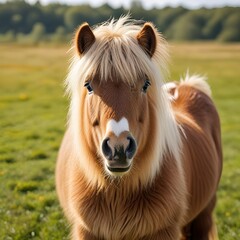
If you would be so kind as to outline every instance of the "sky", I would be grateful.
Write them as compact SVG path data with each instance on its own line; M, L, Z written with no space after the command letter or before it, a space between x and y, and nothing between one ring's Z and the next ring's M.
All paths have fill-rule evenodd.
M193 9L202 7L213 8L211 7L233 6L240 6L240 0L139 0L137 1L141 2L144 7L148 9L154 7L162 7L169 6L176 7L180 5L189 8ZM88 3L93 6L98 6L102 5L106 3L113 7L117 7L124 6L125 8L129 8L130 4L131 4L132 0L41 0L39 1L43 4L47 4L53 2L65 3L70 5L74 5ZM34 3L37 1L35 0L26 0L27 2ZM0 0L0 2L5 2L5 0Z

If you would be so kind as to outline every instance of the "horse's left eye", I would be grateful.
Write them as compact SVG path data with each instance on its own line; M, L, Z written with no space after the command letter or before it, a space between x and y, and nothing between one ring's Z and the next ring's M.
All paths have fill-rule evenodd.
M148 88L151 84L149 80L147 79L146 78L143 88L142 86L142 90L145 94L146 93Z
M93 90L89 82L86 82L84 85L84 87L86 87L90 95L91 94L93 93Z

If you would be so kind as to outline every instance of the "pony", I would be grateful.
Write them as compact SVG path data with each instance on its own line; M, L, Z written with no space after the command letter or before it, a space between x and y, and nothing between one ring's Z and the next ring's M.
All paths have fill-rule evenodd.
M56 188L61 206L71 226L71 237L75 240L94 240L98 239L111 240L172 240L185 239L202 240L217 239L217 229L212 215L216 202L216 193L222 170L222 158L220 124L218 113L211 98L211 90L205 78L198 75L188 76L179 82L166 82L168 74L167 66L168 60L167 43L152 23L133 20L126 15L116 20L113 19L95 27L90 27L87 23L83 23L76 32L72 48L73 56L66 82L66 88L70 98L68 125L59 151L56 169Z

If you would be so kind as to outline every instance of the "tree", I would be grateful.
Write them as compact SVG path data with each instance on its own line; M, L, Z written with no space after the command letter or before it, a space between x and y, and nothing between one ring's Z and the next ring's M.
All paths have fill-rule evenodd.
M88 5L81 5L83 6L74 7L70 7L66 12L64 16L64 23L68 30L72 31L76 29L78 26L84 22L88 22L91 26L92 25L96 23L95 19L97 19L97 12L92 8Z
M240 14L239 9L240 8L225 7L224 8L214 9L212 11L212 16L208 22L203 30L203 33L206 39L215 39L219 36L222 31L224 27L224 25L229 16L235 13L235 12L239 14Z
M55 42L62 43L60 42L65 42L69 40L68 37L68 35L65 28L61 26L59 26L56 30L54 34L51 36L51 40Z
M156 20L156 24L157 24L161 32L167 31L167 30L175 20L179 18L179 17L187 12L188 12L188 10L182 7L173 8L167 7L163 9L162 8L159 13Z
M223 29L221 33L218 37L218 40L225 42L234 41L240 41L240 17L239 13L235 13L235 14L230 15L226 20L223 25Z
M33 43L37 43L42 40L44 39L46 31L45 26L41 23L36 23L33 27L32 32L30 34L31 39Z
M0 34L0 41L1 43L4 42L6 43L13 42L16 40L15 37L14 31L10 30L4 34Z
M9 0L4 3L0 3L0 30L1 38L4 39L3 35L8 33L8 39L20 39L24 42L31 38L32 35L36 36L42 31L43 38L48 37L53 34L51 38L54 41L60 41L65 30L66 35L73 32L82 22L87 22L91 25L98 24L112 18L119 18L121 15L126 14L131 10L132 18L153 22L164 35L170 39L184 40L207 39L213 40L217 39L221 41L240 41L239 36L240 22L239 18L240 14L240 7L227 7L215 9L207 9L189 10L182 7L173 8L169 7L162 9L155 8L148 10L143 8L140 0L132 0L131 9L125 9L122 7L116 9L107 4L101 5L100 7L94 8L89 5L70 6L65 4L53 3L46 5L41 5L41 0L35 1L35 4L30 4L24 0ZM42 27L36 27L40 22ZM39 37L32 37L36 39Z
M169 39L184 40L191 40L202 39L202 28L204 24L204 19L199 15L195 12L187 12L189 13L185 14L175 21L174 23L166 33L166 37L171 38Z
M60 4L56 3L52 3L42 7L42 21L41 21L45 27L47 33L51 33L55 32L56 28L64 25L64 11L69 8L63 6Z

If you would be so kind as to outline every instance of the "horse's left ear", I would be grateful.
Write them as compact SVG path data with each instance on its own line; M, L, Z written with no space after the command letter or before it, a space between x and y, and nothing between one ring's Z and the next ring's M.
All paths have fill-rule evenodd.
M94 34L88 24L89 23L83 23L79 28L77 32L76 31L75 40L75 44L79 54L81 55L82 54L88 50L92 45L95 41L95 37Z
M137 38L138 42L142 48L146 51L147 54L151 57L153 56L156 49L157 40L156 35L154 28L151 23L145 23L143 27L139 33L138 32Z

